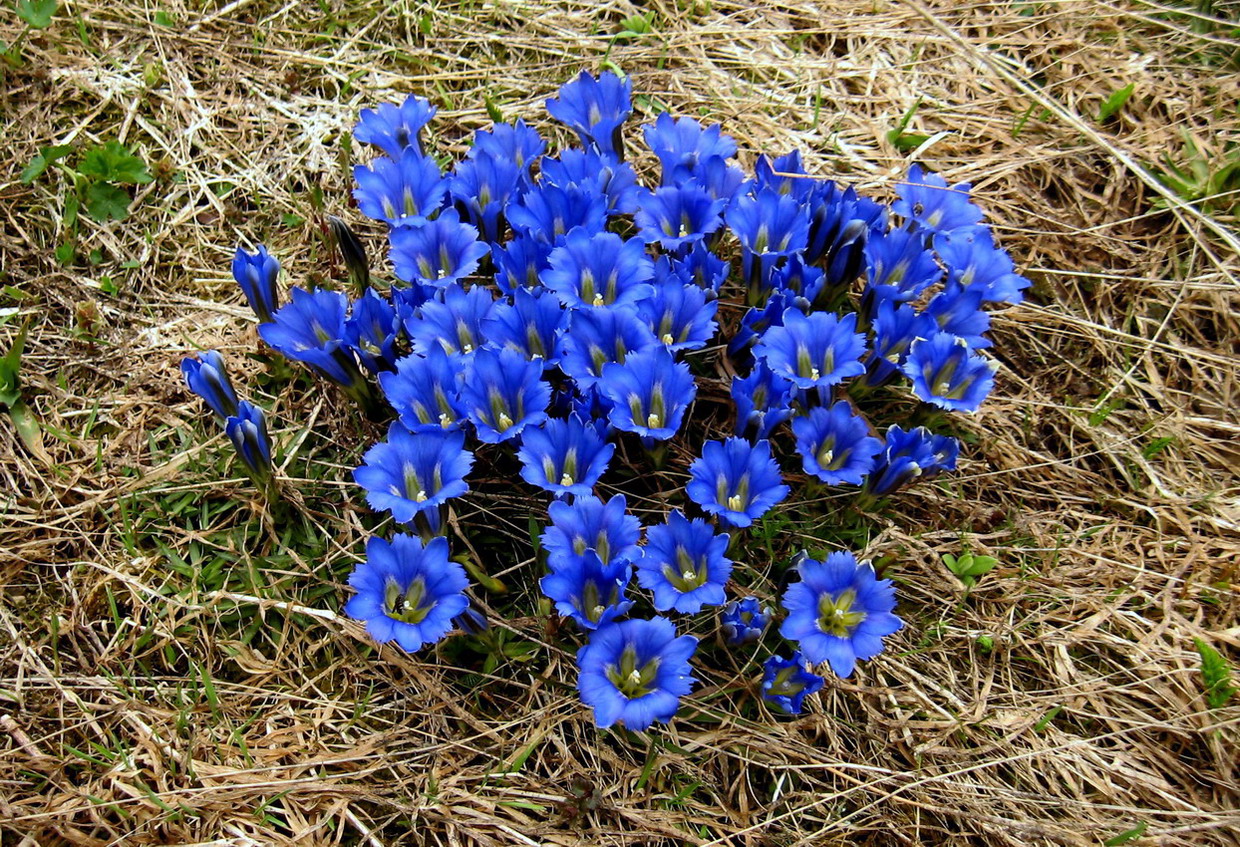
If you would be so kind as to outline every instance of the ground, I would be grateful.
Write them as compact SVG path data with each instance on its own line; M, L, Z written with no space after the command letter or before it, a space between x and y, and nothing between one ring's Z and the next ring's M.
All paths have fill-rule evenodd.
M1240 316L1240 138L1237 3L848 1L399 2L63 3L22 2L1 24L5 163L0 174L0 351L21 345L19 401L8 381L0 423L0 842L6 844L1223 845L1240 843L1236 756L1240 703L1219 677L1238 657ZM759 704L747 658L710 645L700 685L672 726L645 734L597 730L573 690L577 635L537 614L527 495L509 489L503 460L484 468L456 520L508 590L478 593L494 623L489 643L461 638L415 656L376 647L341 613L347 575L376 523L347 473L379 431L295 369L270 362L228 269L235 245L265 243L283 260L289 282L341 278L318 224L324 212L344 215L377 251L381 233L349 206L349 167L362 152L347 135L361 108L416 91L440 105L433 141L444 155L459 155L474 129L519 115L560 140L541 104L569 76L615 64L634 77L639 124L663 109L724 124L749 167L757 153L801 149L811 170L888 200L911 160L972 186L1000 240L1034 284L1027 302L994 315L998 386L980 413L951 419L965 443L959 472L910 489L879 511L856 511L847 495L799 491L747 550L753 589L769 596L795 548L850 549L884 563L898 584L906 628L852 678L832 681L799 718L776 717ZM288 496L272 505L257 496L177 371L180 358L206 346L223 350L246 389L270 409ZM153 181L131 185L86 155L111 139L147 162ZM969 550L1000 563L968 592L942 559ZM704 381L702 427L721 429L725 382ZM664 508L656 498L628 481L644 518Z

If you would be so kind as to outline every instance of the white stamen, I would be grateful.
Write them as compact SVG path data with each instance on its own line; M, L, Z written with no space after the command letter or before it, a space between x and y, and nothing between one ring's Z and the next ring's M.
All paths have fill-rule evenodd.
M598 293L596 293L591 304L595 307L603 306L605 304L602 295Z
M428 497L427 493L423 490L419 490L416 494L414 498L415 502L421 503L426 501Z
M631 684L636 685L641 684L641 674L636 668L628 675L628 680Z
M564 472L561 477L559 483L562 486L570 486L574 484L574 481L572 477L568 472Z
M658 414L651 412L647 418L647 427L652 429L661 428L662 426L662 420Z
M664 334L661 339L662 343L669 346L674 343L674 338L670 332Z
M445 428L450 427L452 420L447 413L441 412L439 416L439 425Z
M820 370L816 367L811 367L810 378L814 380L819 379L821 375Z
M731 495L727 501L727 506L730 511L743 511L743 502L740 495Z
M681 576L683 580L687 581L696 580L697 574L692 570L687 569L682 572Z
M504 431L513 425L513 421L509 415L504 412L500 412L497 422L497 430Z

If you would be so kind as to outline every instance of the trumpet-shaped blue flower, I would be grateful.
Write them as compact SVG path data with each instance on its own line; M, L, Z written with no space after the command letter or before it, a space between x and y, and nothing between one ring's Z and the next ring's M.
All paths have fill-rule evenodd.
M900 302L913 300L942 277L942 272L935 260L934 255L927 247L923 233L899 229L869 238L864 249L867 266L867 296L880 300L885 299Z
M952 411L975 412L994 386L994 374L997 364L973 352L964 339L943 333L936 333L929 338L919 339L913 343L902 371L912 380L914 392L918 398L935 406Z
M673 610L684 613L696 613L704 606L721 605L725 599L724 586L731 575L732 561L725 556L729 541L727 534L715 534L713 527L702 519L688 520L678 509L669 514L666 523L647 527L647 543L637 564L637 577L640 584L654 593L653 604L658 611Z
M801 455L805 471L830 485L861 484L874 465L874 458L884 450L884 442L870 435L868 423L861 417L854 414L851 405L845 401L839 401L829 407L814 407L806 415L793 419L792 426L798 451Z
M568 233L579 227L588 234L603 232L606 226L608 198L594 186L571 186L563 188L550 184L539 184L524 194L519 200L509 203L506 209L506 216L514 231L519 235L555 245L561 244Z
M490 130L480 130L475 133L472 147L467 152L467 157L472 159L484 155L513 162L520 170L524 177L528 177L532 165L546 150L546 142L534 129L526 125L523 120L518 118L514 124L502 123L494 124Z
M917 478L929 478L945 470L954 470L959 452L959 442L951 436L933 434L923 426L906 431L897 425L893 425L886 431L884 451L876 458L874 468L865 480L863 491L875 497L884 497Z
M623 158L622 125L632 112L632 83L630 77L623 78L609 71L596 78L583 71L577 78L565 84L559 89L557 98L547 100L545 104L550 115L576 132L583 145L594 149L598 152Z
M789 304L795 303L795 299L787 292L776 290L770 294L762 308L750 307L743 316L741 322L728 346L729 355L735 358L739 367L743 367L753 361L753 355L750 349L770 328L782 325L785 312L789 311Z
M424 546L420 538L398 533L390 542L378 537L370 537L366 547L366 560L357 565L347 581L356 593L345 606L346 615L365 622L367 633L379 643L395 641L406 651L412 652L440 640L452 630L454 618L467 610L468 600L463 592L468 586L468 580L461 565L450 559L448 541L442 537L433 538Z
M391 246L390 255L397 277L412 284L421 285L445 286L465 279L477 270L480 260L488 254L490 248L478 239L478 229L461 221L456 209L446 209L434 220L418 226L395 228L390 235Z
M797 650L789 660L777 655L772 655L764 664L764 674L761 686L764 700L782 712L792 715L800 714L804 698L820 690L824 684L824 678L806 669L804 657Z
M689 470L691 478L686 487L686 494L705 511L729 526L747 527L787 496L791 488L784 484L777 464L771 454L769 441L763 440L753 444L741 438L730 438L725 441L708 441L703 444L701 457L692 462Z
M874 336L871 351L865 361L867 366L866 385L877 386L883 384L898 373L914 340L927 337L938 332L938 327L932 317L920 314L910 304L897 304L889 300L881 300L876 303L871 319Z
M545 369L559 362L561 337L568 325L568 313L553 293L543 290L532 291L525 288L517 288L511 302L499 301L481 323L481 329L489 344L496 347L515 350L528 359L541 359Z
M623 495L615 495L605 503L593 495L575 496L572 503L559 500L551 503L548 509L550 523L540 537L542 545L548 552L548 563L552 570L563 570L572 560L581 558L588 551L594 551L605 564L610 565L618 561L631 563L640 556L639 540L642 528L637 518L626 513L627 504Z
M721 611L720 616L721 629L728 643L734 646L758 640L762 635L769 622L771 611L763 607L757 598L751 596L742 599L728 602Z
M461 384L460 404L475 427L478 438L484 442L495 443L518 438L526 427L536 425L547 419L546 409L550 399L550 387L541 380L543 369L541 361L528 361L522 354L510 349L496 350L484 348L475 353Z
M365 368L374 374L393 370L395 366L397 333L399 328L395 310L391 303L381 296L373 289L368 288L363 296L353 303L351 316L344 324L344 340Z
M353 136L357 141L378 147L394 158L401 156L407 148L422 154L421 132L438 110L425 99L411 95L398 106L394 104L381 104L375 109L362 109L360 119L353 132Z
M751 184L746 180L743 171L720 156L710 156L700 161L695 169L694 180L706 189L707 193L714 198L731 202L734 198L744 195Z
M477 228L483 241L493 243L500 239L504 225L503 212L510 198L516 194L525 171L513 160L484 153L480 153L459 163L448 183L448 191L454 204L468 222Z
M1024 297L1023 291L1032 284L1029 280L1016 274L1014 264L1007 252L995 245L991 233L981 225L974 228L943 233L935 236L933 243L936 251L947 267L949 281L965 288L980 287L983 291L981 301L986 302L1020 303Z
M265 247L260 245L252 255L240 247L236 251L232 264L232 274L245 296L248 303L261 322L270 322L279 307L277 288L277 281L280 269L280 262L268 253Z
M595 723L601 728L621 724L630 730L643 731L656 722L668 723L678 710L680 698L690 692L694 681L689 660L697 648L697 639L688 635L677 637L675 626L666 618L656 617L650 620L629 620L600 628L577 653L579 671L578 688L583 703L593 708Z
M810 224L805 258L807 262L816 263L825 259L825 265L829 270L828 285L841 286L851 283L862 266L861 254L870 235L886 231L887 219L885 207L867 198L860 197L852 187L843 188L828 179L818 182L806 201L809 209ZM853 226L860 221L861 227Z
M624 362L605 365L597 389L614 405L609 413L609 421L617 429L636 433L646 439L663 440L673 437L681 425L685 411L695 398L696 386L687 364L675 362L670 351L661 346L629 355Z
M188 388L202 399L215 414L224 420L236 414L238 407L238 399L226 372L222 356L218 351L208 350L197 353L197 358L187 357L182 360L181 369Z
M455 282L442 289L440 299L430 300L421 306L418 316L405 320L405 327L415 351L424 354L437 347L451 354L469 355L487 343L483 328L485 321L493 315L495 306L491 290L481 285L475 285L467 291Z
M348 299L344 294L326 289L316 289L312 292L295 286L291 293L291 301L276 312L271 323L259 324L259 333L266 343L289 359L302 362L327 378L346 388L351 388L364 381L353 354L345 345L346 332L345 327Z
M685 253L696 243L705 241L723 225L722 213L726 204L725 200L712 198L702 187L694 183L685 183L680 186L665 186L648 193L640 202L634 219L642 239L648 243L657 243L666 253L677 254Z
M894 587L889 579L878 580L869 562L859 563L850 552L831 553L823 563L806 558L797 566L801 581L790 585L783 595L782 604L788 614L780 629L781 635L798 643L806 659L812 663L827 662L839 677L848 677L853 672L857 660L866 660L878 655L883 649L882 638L901 629L904 623L892 611L895 605Z
M553 250L549 258L550 268L541 275L544 285L555 293L568 308L586 308L602 306L630 305L650 296L654 291L648 282L654 274L653 264L646 254L643 243L636 239L623 240L619 235L608 232L590 233L583 229L574 229L568 233L562 245Z
M755 193L767 190L792 197L800 204L804 204L816 189L818 184L817 180L809 176L804 167L799 150L794 150L789 153L772 159L765 154L759 154L754 167L755 177L753 189Z
M267 476L271 470L271 444L267 428L265 414L262 409L245 401L240 401L235 414L227 418L225 426L227 436L233 444L239 457L253 476L260 478Z
M670 263L672 272L687 282L718 293L731 271L731 263L723 261L701 242L694 245L688 254L682 257L670 257Z
M754 350L755 355L765 361L771 370L787 379L800 389L828 387L865 372L865 366L859 361L866 351L865 336L855 332L857 317L855 313L850 313L841 318L834 314L816 312L807 316L794 307L783 312L782 326L773 326L766 330Z
M979 349L992 346L992 341L984 336L990 326L990 315L979 307L986 292L982 287L966 288L957 283L948 283L945 288L933 297L927 305L924 313L934 319L940 332L961 337L973 348Z
M541 287L540 274L550 266L548 259L554 246L548 242L531 236L517 235L504 244L492 243L492 256L496 269L496 285L504 294L513 294L518 288L536 289Z
M973 228L979 224L983 215L982 211L970 201L969 193L972 187L968 182L949 187L945 180L937 174L923 171L919 165L915 164L910 167L907 182L897 185L896 190L899 199L892 203L892 210L897 214L925 229L935 233Z
M777 426L792 416L793 385L787 380L773 371L760 360L747 378L733 376L731 384L731 395L737 410L736 435L754 441L768 438Z
M594 550L586 550L582 555L567 561L540 580L540 587L544 595L553 601L558 612L563 616L572 618L584 631L591 631L604 627L629 610L633 604L625 595L632 573L632 566L628 561L618 560L605 564Z
M459 400L460 382L464 369L463 359L458 356L451 356L439 347L432 347L426 355L411 355L397 361L395 372L380 373L378 379L385 396L405 427L414 433L457 429L464 417Z
M397 522L410 524L419 513L424 513L432 527L438 527L438 509L451 499L470 490L465 478L473 464L474 454L464 449L464 432L424 431L415 434L396 421L389 429L387 439L371 447L363 456L363 464L354 470L354 478L358 485L365 489L367 502L377 511L390 511Z
M555 158L544 158L540 167L543 185L580 189L590 196L601 194L606 198L605 209L608 215L630 214L635 211L642 190L638 184L636 173L631 165L612 156L592 150L565 149Z
M657 339L672 351L702 348L714 337L717 329L715 318L719 303L713 292L683 281L678 275L669 272L664 280L654 285L653 295L637 304L638 313L651 329ZM658 264L663 265L667 260L663 256Z
M739 196L731 202L725 214L725 220L742 245L742 259L750 305L755 305L769 293L769 275L778 262L793 254L804 250L807 246L809 220L805 208L792 197L767 188L755 194Z
M381 156L372 161L369 166L358 165L353 168L357 187L353 193L362 212L372 219L384 221L394 227L421 225L436 214L442 206L448 185L434 160L411 149L406 149L396 160Z
M772 272L769 283L773 289L793 297L800 297L811 303L815 301L825 284L825 272L819 268L806 263L801 255L794 255Z
M633 310L626 308L593 308L572 311L569 323L569 331L561 337L561 369L575 381L579 390L585 391L593 388L601 377L603 369L608 363L623 363L630 354L654 349L659 344L650 328Z
M526 482L557 495L588 495L606 470L615 449L614 445L606 442L594 427L585 423L575 415L570 415L567 420L549 419L539 427L527 428L522 435L522 444L517 454L523 464L521 475Z
M673 118L669 112L662 112L653 123L643 127L644 138L649 148L658 158L662 167L661 183L665 186L680 185L697 176L701 162L713 157L722 161L736 156L737 146L732 137L722 133L721 125L716 124L703 128L698 121L687 117Z

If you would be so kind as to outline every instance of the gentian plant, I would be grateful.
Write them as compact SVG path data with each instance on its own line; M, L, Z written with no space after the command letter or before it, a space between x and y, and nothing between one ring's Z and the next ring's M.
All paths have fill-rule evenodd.
M358 211L387 229L389 270L373 272L362 240L338 217L328 223L350 273L352 297L330 285L279 292L280 263L264 248L237 251L231 269L268 348L339 387L387 430L381 441L354 450L356 492L378 513L345 610L375 641L423 651L459 630L486 634L488 621L469 599L499 592L456 510L487 468L502 468L523 512L505 515L508 525L526 527L537 552L507 570L537 586L549 634L576 642L577 688L597 725L641 732L669 720L693 697L694 669L729 649L751 678L753 701L794 716L834 677L850 677L902 629L893 581L847 550L789 556L776 536L794 491L824 492L857 513L879 510L905 487L956 469L961 444L941 429L952 414L973 414L996 386L988 304L1019 304L1028 285L986 225L970 191L912 163L889 205L813 173L798 152L758 156L752 176L736 165L737 143L719 127L662 112L637 130L631 78L582 72L545 103L580 144L553 151L534 122L499 123L474 133L472 147L454 163L437 157L428 140L437 109L418 95L362 111L353 139L380 152L353 170ZM181 363L186 384L221 421L247 472L274 498L280 484L264 409L237 396L219 354L208 350ZM658 165L646 172L623 159L632 141L643 140ZM645 527L629 503L645 509Z

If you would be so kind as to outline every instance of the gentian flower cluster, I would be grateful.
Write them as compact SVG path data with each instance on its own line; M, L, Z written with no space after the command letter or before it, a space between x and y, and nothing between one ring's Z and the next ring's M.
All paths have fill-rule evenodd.
M892 583L847 552L800 560L783 598L728 595L753 581L743 534L785 504L798 473L824 486L853 486L869 506L916 480L954 469L960 448L955 439L920 427L875 429L870 392L895 382L906 398L946 412L974 413L995 385L986 303L1019 303L1028 284L995 241L969 191L913 164L889 207L808 172L798 152L758 159L751 179L736 165L737 144L718 127L664 113L634 132L631 78L583 73L546 101L546 112L573 132L580 145L551 154L537 130L520 120L476 132L464 158L442 167L426 139L437 109L419 96L363 111L353 137L377 154L354 169L358 211L386 227L394 283L373 283L364 247L342 221L331 220L356 292L294 287L283 306L276 286L280 265L265 249L237 252L232 269L269 347L336 385L387 427L385 439L365 450L353 476L372 508L400 526L393 538L373 537L349 582L356 592L345 608L376 640L414 651L438 642L456 627L483 632L469 603L466 570L452 557L447 536L456 499L469 494L471 472L505 454L516 457L535 519L544 517L542 594L585 643L577 652L578 691L599 726L641 731L671 719L692 687L697 638L660 612L719 620L719 642L769 656L754 690L777 711L794 715L826 681L807 665L824 665L845 678L900 628ZM271 449L261 411L235 397L217 353L184 362L187 383L222 420L247 468L269 468ZM685 490L665 493L670 509L643 526L622 494L602 495L614 461L644 453L659 467L670 458ZM735 423L732 437L677 438L688 427L704 424L696 409L704 357L726 349ZM647 186L624 155L638 135L659 163ZM764 643L776 634L797 645L789 657Z

